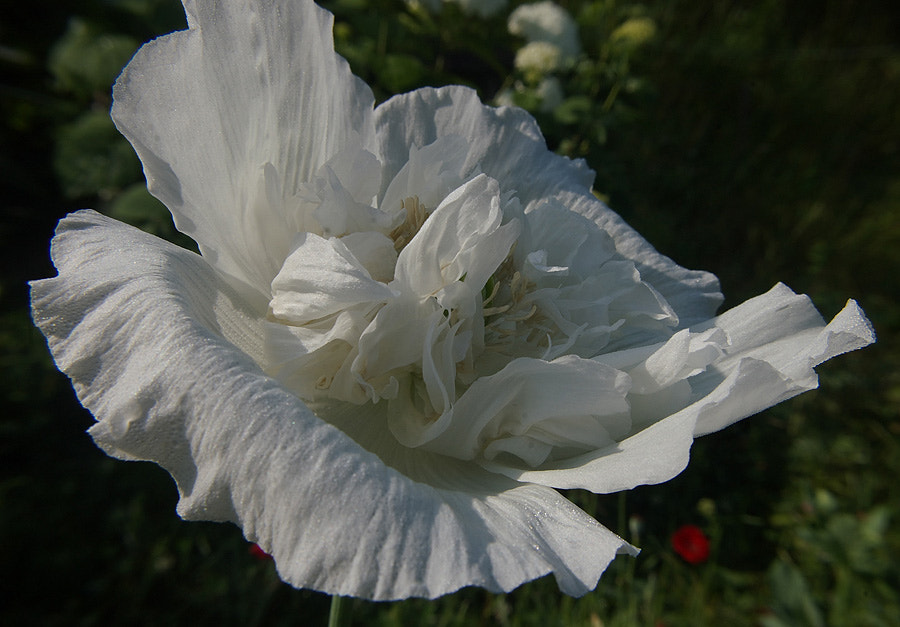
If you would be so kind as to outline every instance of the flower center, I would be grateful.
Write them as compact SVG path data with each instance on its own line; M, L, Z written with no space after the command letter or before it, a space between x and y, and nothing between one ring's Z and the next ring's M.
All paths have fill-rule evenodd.
M448 139L411 152L410 161L394 178L375 206L376 190L367 188L349 195L341 180L325 174L305 191L306 213L321 229L299 233L271 287L268 371L307 400L330 399L358 404L387 404L388 427L400 443L467 459L481 454L486 460L511 455L532 467L556 456L599 446L628 427L627 377L591 360L638 332L655 342L666 339L677 320L666 303L642 281L633 263L621 258L608 234L586 225L558 202L524 208L512 190L501 191L499 182L486 174L464 171L464 144ZM556 395L537 395L538 388L547 387L577 399L557 416ZM591 388L596 374L606 376L602 391ZM565 436L574 423L576 439ZM607 416L598 428L597 411Z
M430 212L427 209L420 201L418 196L412 196L404 199L401 203L401 209L405 212L403 222L390 232L390 237L394 243L394 247L397 253L403 250L406 246L415 236L423 226Z

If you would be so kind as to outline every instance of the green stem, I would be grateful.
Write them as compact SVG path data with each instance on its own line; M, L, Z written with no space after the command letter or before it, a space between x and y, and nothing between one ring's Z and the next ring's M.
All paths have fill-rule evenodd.
M328 622L328 627L348 627L350 620L349 599L334 594L331 599L331 603Z

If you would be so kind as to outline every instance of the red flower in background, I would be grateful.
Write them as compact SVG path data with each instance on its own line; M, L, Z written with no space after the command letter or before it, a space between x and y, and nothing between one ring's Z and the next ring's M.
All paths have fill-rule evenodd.
M254 557L262 561L271 560L272 558L270 554L266 553L257 543L252 543L249 549L249 553Z
M701 529L694 525L683 525L674 532L671 538L671 543L674 550L682 559L691 564L698 564L707 560L710 552L710 546L709 539Z

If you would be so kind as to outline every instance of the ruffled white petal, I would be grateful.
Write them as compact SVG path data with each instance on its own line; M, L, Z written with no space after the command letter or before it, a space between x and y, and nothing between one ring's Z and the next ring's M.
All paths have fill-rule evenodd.
M269 377L247 356L261 351L261 321L246 311L246 303L198 256L92 212L78 212L61 223L51 251L60 276L32 283L33 317L45 335L58 366L71 377L80 400L98 420L89 432L104 450L118 458L154 461L173 474L179 489L178 513L188 519L232 521L273 556L282 579L296 586L373 599L397 599L412 596L436 597L470 584L505 592L531 579L552 573L565 593L580 596L591 589L616 553L636 551L551 489L517 483L462 462L400 446L387 429L383 403L366 411L342 402L311 409Z
M729 410L708 411L698 418L694 436L716 431L741 419L803 392L818 387L818 381L814 367L835 356L864 347L875 341L874 330L855 301L851 300L827 326L807 296L796 294L783 284L778 284L768 292L745 302L723 314L700 329L715 327L724 330L730 342L723 359L716 361L712 369L691 381L698 394L716 383L724 376L731 377L742 368L749 368L748 363L759 363L758 369L766 370L764 364L776 372L784 381L781 391L766 398L763 393L753 395L751 388L737 390ZM743 395L748 397L743 410L738 402Z
M780 283L767 293L747 301L718 317L692 329L693 345L677 351L687 338L677 335L671 341L643 358L640 350L629 351L627 356L607 355L598 359L627 370L627 362L646 359L640 370L639 385L657 386L668 379L661 374L669 369L685 375L711 357L712 363L701 373L689 378L691 403L613 446L534 470L520 471L510 468L489 466L494 470L523 481L561 488L585 488L598 493L606 493L669 480L680 472L687 463L693 438L722 428L817 386L814 366L829 358L870 344L876 339L871 326L853 300L827 326L806 296L796 294ZM715 339L720 333L727 337L727 348ZM683 397L677 395L670 401L676 403Z
M94 351L92 344L117 343L123 355L133 348L143 347L137 338L130 338L128 330L110 320L127 319L132 313L139 318L144 310L152 310L155 305L152 295L145 291L165 276L164 297L182 306L183 312L173 322L186 322L187 313L197 314L194 323L232 344L257 363L265 363L264 307L261 311L253 307L254 294L239 291L219 275L197 255L95 212L87 210L71 214L61 221L51 247L51 256L57 267L64 266L68 276L31 282L33 319L48 338L58 365L74 379L87 379L98 391L118 375L107 371L105 362L88 358ZM129 304L129 313L118 312L109 296L116 290L118 299ZM171 325L163 324L158 332L167 334ZM134 357L141 361L141 350Z
M310 233L303 233L298 236L293 249L272 284L272 299L270 306L274 317L287 323L301 325L338 313L346 308L363 303L385 302L393 297L393 293L387 285L373 279L367 270L340 239L334 238L326 239Z
M464 183L471 173L472 166L467 164L469 146L464 137L447 135L430 144L422 146L412 145L408 146L408 158L397 173L388 179L389 184L381 199L381 206L387 211L399 208L406 198L414 196L429 210L434 210L450 192Z
M596 585L596 581L585 590L584 584L599 576L617 553L637 555L637 550L597 523L555 492L539 492L540 486L521 484L510 490L501 476L481 470L478 466L419 449L404 448L390 433L383 414L374 412L363 420L353 411L345 409L328 413L330 420L404 476L438 491L449 502L444 514L457 519L469 541L454 544L453 536L444 531L432 532L433 566L441 570L433 575L459 578L459 569L468 570L467 560L498 564L505 563L513 570L520 569L536 572L550 565L561 591L578 597ZM502 590L511 589L508 578L499 568L491 567L492 572L486 580L482 574L471 583L494 591L503 580ZM533 542L525 552L513 545L490 539L501 528L496 525L500 520L507 529L500 534L508 539L517 535L517 541ZM413 546L408 556L414 561L417 557ZM558 508L548 517L549 503ZM570 531L560 534L549 533L552 529ZM479 558L473 551L482 551Z
M385 164L387 182L402 168L408 156L410 146L425 146L448 135L465 137L469 147L465 169L479 170L500 182L502 192L514 191L529 213L550 200L581 216L584 231L604 231L612 238L619 253L634 262L644 280L663 296L676 312L682 328L707 320L714 315L722 300L717 279L709 273L687 270L656 251L648 242L589 191L595 175L581 159L573 161L554 154L548 150L535 120L526 111L506 107L494 108L482 104L474 90L457 86L436 89L426 88L393 97L375 109L375 119L380 157Z
M395 274L397 282L414 293L423 296L435 294L446 285L459 280L469 281L479 293L490 276L507 256L519 233L519 223L514 222L501 226L502 213L497 182L484 175L479 175L450 194L426 221L423 227L399 256Z
M346 62L332 51L332 15L307 1L184 2L190 29L160 38L143 46L116 82L112 114L118 128L131 141L142 161L150 189L172 212L179 229L196 240L203 255L217 268L245 282L268 300L267 289L287 254L295 230L290 228L298 190L326 161L348 143L373 146L371 114L374 99L367 85L352 75Z
M502 456L511 456L532 467L540 465L557 450L582 452L604 448L623 438L630 431L631 423L626 394L631 382L624 373L603 364L567 355L551 362L524 358L515 360L495 375L480 378L459 398L454 407L426 429L421 438L428 449L462 459L477 460L482 457L490 462Z

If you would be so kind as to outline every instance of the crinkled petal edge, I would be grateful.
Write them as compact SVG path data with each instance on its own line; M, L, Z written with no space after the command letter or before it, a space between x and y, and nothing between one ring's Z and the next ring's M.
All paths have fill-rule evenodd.
M281 577L293 586L383 601L418 596L433 598L473 584L495 592L508 591L534 578L553 573L562 591L575 597L590 591L616 553L637 551L553 490L535 485L522 485L475 467L430 454L403 462L428 468L416 481L389 465L365 447L366 433L352 437L328 423L262 371L250 355L259 339L258 320L235 292L201 257L88 210L70 215L60 223L51 251L59 276L31 283L34 321L46 336L57 366L71 378L80 400L98 420L89 433L112 457L156 462L172 474L181 493L177 512L186 519L232 521L274 558ZM383 437L387 430L376 429L372 438Z

